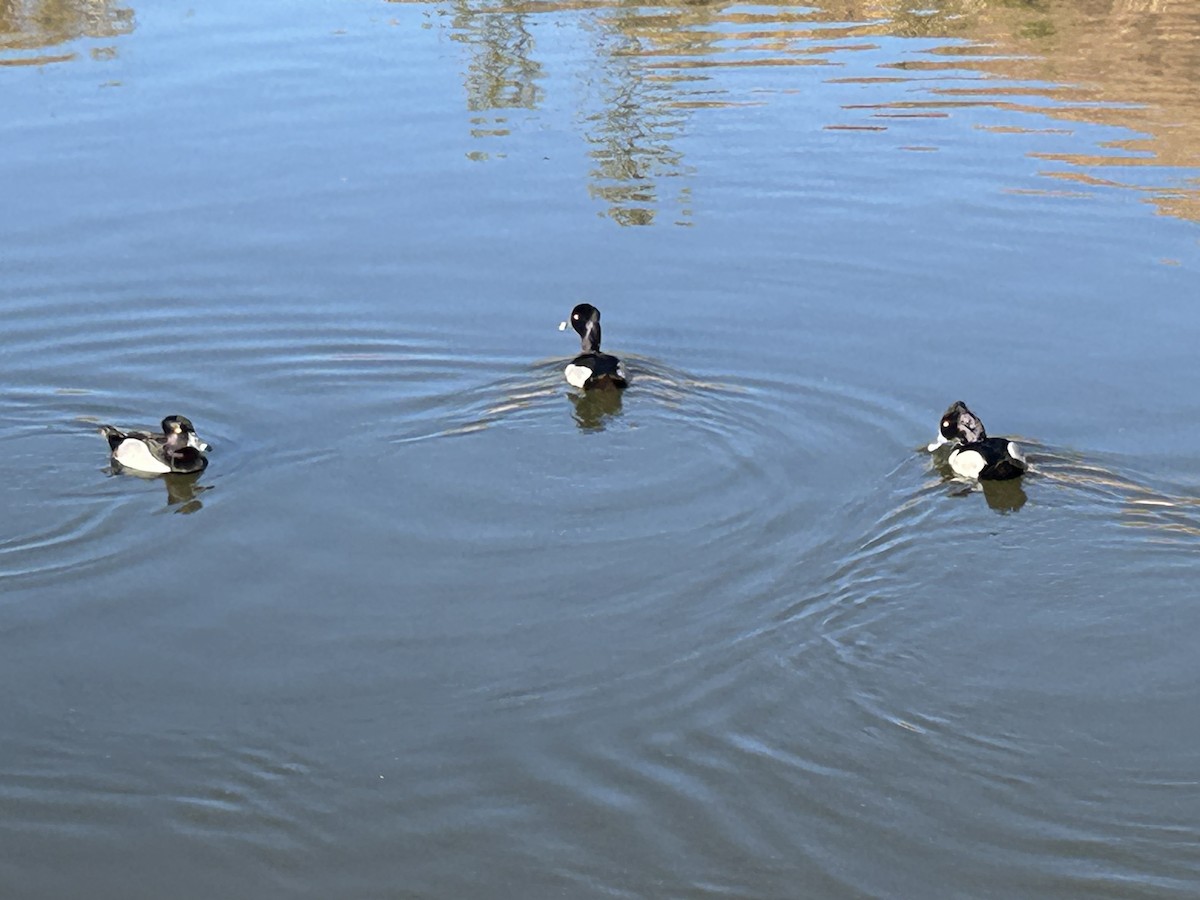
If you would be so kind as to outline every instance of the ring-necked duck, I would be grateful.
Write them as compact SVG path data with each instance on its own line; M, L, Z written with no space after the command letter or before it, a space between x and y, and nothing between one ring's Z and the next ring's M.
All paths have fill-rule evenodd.
M629 384L621 362L618 358L600 351L601 339L600 311L590 304L582 302L572 310L569 320L560 324L559 330L565 330L568 322L581 337L581 353L564 370L565 379L574 387L585 389L601 387L624 388Z
M112 426L102 424L101 432L108 440L113 460L123 466L136 471L154 474L200 472L207 466L207 459L204 455L210 448L208 444L199 439L190 420L183 416L171 415L162 420L163 433L150 433L134 431L124 432Z
M938 440L928 446L931 451L947 443L955 443L947 460L952 471L963 477L984 480L1004 480L1019 477L1027 470L1028 465L1019 447L1007 438L988 438L982 421L961 401L957 401L948 408L941 419Z

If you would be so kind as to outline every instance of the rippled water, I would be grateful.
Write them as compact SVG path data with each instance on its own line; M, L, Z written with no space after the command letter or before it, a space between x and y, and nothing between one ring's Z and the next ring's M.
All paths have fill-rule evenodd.
M1200 544L1200 403L1194 391L1200 228L1200 12L1189 2L1007 3L615 6L603 3L386 3L182 7L24 0L0 6L0 312L0 679L0 895L27 897L1194 897L1200 884L1197 554ZM1025 447L1033 468L1021 482L977 487L954 481L925 448L946 405L958 398ZM152 426L168 413L188 414L215 450L200 477L140 478L111 470L97 425ZM581 298L602 307L606 349L623 357L634 381L623 395L578 397L560 378L578 343L554 327Z

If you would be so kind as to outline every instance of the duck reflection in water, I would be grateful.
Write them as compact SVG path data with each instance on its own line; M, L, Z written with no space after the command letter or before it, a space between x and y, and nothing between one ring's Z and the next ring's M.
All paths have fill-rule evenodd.
M1002 515L1015 512L1025 505L1027 497L1021 480L989 481L966 483L956 479L953 483L956 489L951 491L952 496L963 497L982 492L989 508Z
M167 507L180 514L190 514L198 511L204 507L199 495L212 489L212 485L201 485L197 483L202 473L171 474L155 475L131 470L113 462L110 467L110 474L114 476L122 475L148 481L159 481L165 485L167 496Z
M981 482L982 491L988 505L993 511L1003 514L1012 513L1023 507L1027 499L1021 480L1010 480L995 482Z
M605 419L621 415L623 391L615 389L597 389L578 393L568 392L568 396L574 407L574 418L579 428L584 431L602 431L605 427Z

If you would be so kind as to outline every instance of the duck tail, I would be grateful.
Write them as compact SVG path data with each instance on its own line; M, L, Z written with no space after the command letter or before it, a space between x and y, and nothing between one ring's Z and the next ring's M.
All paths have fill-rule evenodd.
M1028 468L1028 462L1021 448L1014 442L1008 442L1008 451L1014 466L1024 473Z
M593 376L588 385L589 388L612 389L618 390L626 388L628 385L627 379L619 375L607 373Z
M1005 480L1020 477L1028 470L1028 463L1015 444L1010 444L1010 458L1000 460L993 468L990 477L995 480Z

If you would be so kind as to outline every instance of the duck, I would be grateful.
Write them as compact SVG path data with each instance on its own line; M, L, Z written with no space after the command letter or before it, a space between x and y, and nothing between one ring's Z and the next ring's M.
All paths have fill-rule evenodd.
M600 310L588 303L580 303L574 307L568 320L560 324L559 331L566 329L568 322L581 337L581 353L564 370L565 380L574 387L582 389L603 388L625 389L628 385L628 380L621 362L617 357L601 352Z
M211 446L199 439L192 422L184 416L170 415L162 420L162 433L151 433L136 431L123 431L111 425L102 425L100 431L108 441L113 461L128 469L148 474L196 473L204 470L208 463L205 454Z
M957 401L944 412L940 422L938 440L928 446L931 451L947 443L954 444L947 459L950 468L956 475L976 480L1007 480L1019 477L1027 471L1028 464L1018 445L1006 438L996 437L988 438L983 422L961 401Z

